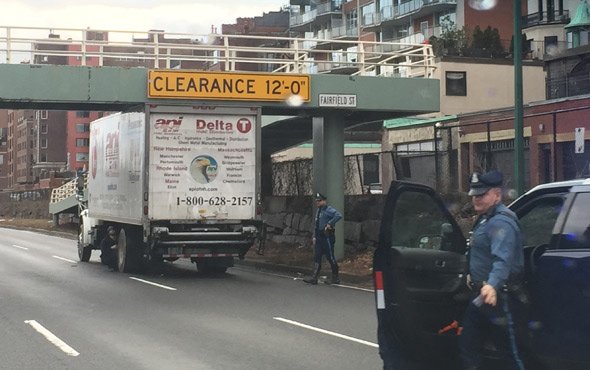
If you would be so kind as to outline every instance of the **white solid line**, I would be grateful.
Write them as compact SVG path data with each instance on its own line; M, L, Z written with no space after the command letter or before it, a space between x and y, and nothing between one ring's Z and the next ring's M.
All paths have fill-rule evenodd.
M24 322L34 328L38 332L44 336L47 340L56 346L65 353L69 356L77 357L79 353L56 336L36 321L34 320L26 320Z
M345 335L326 330L318 328L308 325L279 317L274 317L275 320L281 321L292 325L297 326L318 332L325 334L334 336L339 338L344 339L362 344L372 347L378 348L378 344L359 339Z
M51 257L67 262L77 264L77 262L76 261L61 257L57 256L55 256L55 255Z
M13 244L12 247L24 250L28 250L29 248L24 247L17 245Z
M178 289L167 286L156 283L151 282L141 279L133 277L129 277L130 279L144 283L158 287L169 290L175 291Z

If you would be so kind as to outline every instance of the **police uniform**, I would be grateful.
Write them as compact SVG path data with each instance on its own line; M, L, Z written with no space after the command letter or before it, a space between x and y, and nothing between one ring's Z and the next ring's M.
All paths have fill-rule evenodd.
M471 232L468 256L469 266L469 284L472 291L472 299L466 310L463 320L463 329L459 340L461 356L466 369L480 369L485 339L493 342L504 363L501 369L524 369L516 344L514 320L511 309L515 302L508 293L509 287L520 285L523 277L524 260L521 234L516 215L500 202L490 207L485 214L479 216ZM482 175L474 174L471 180L470 196L481 196L492 188L502 187L502 174L495 170ZM496 290L497 301L495 306L483 303L480 294L481 287L486 284L490 285Z
M315 240L314 251L314 266L311 278L304 279L305 283L317 284L318 279L321 268L322 257L325 255L331 266L332 272L332 279L328 282L336 284L340 283L338 265L334 253L335 238L334 231L335 225L342 217L341 213L331 206L325 205L321 207L318 207L315 218L314 236ZM320 193L316 193L315 200L318 201L328 199Z

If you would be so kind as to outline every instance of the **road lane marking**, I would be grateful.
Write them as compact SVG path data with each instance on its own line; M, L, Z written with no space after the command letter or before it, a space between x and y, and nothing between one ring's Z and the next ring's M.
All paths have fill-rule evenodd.
M308 325L279 317L274 317L274 319L285 323L300 327L314 331L333 336L343 339L355 342L366 345L371 347L378 348L378 344L359 339L345 335L330 331Z
M76 261L61 257L57 256L53 255L55 256L52 256L53 258L67 262L75 264L77 264L77 262Z
M175 291L178 289L171 287L167 286L152 282L137 278L133 277L129 277L130 279L158 287L169 290Z
M39 333L43 335L49 342L53 344L69 356L77 357L79 353L56 336L36 321L34 320L26 320L24 322L32 327Z
M18 245L13 244L12 247L24 250L28 250L30 248L20 246Z

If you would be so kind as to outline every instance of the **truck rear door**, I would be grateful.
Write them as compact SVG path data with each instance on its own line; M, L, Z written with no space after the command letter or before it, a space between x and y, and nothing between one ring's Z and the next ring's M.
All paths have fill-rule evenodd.
M259 108L233 108L212 106L210 107L160 107L152 108L149 113L149 219L154 220L251 220L256 218L256 210L259 191L258 165L259 161L260 113Z

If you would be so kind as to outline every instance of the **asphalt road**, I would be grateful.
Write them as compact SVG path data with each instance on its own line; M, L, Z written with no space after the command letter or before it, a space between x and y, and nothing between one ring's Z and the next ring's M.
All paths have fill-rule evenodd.
M3 333L0 337L0 369L313 369L378 369L382 367L376 346L376 323L373 294L368 291L336 286L310 286L292 277L267 274L240 267L230 268L227 274L215 277L200 275L189 261L176 261L157 273L138 275L111 272L99 262L98 252L94 251L90 263L78 262L75 240L17 230L0 228L0 323Z

